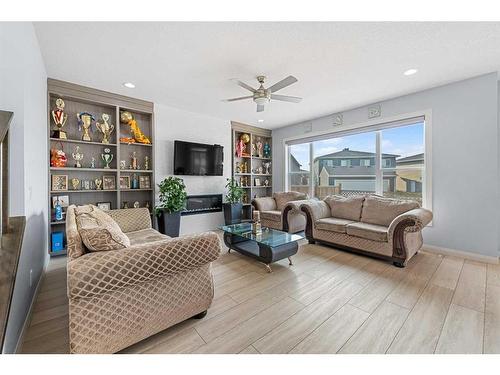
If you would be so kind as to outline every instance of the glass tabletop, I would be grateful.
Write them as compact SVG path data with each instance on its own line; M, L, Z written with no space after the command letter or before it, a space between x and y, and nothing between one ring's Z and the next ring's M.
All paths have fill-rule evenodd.
M242 223L240 224L226 225L219 227L222 230L227 233L233 234L268 246L273 247L285 244L303 239L304 237L299 234L293 234L265 227L262 227L262 234L256 234L252 233L252 227L251 223Z

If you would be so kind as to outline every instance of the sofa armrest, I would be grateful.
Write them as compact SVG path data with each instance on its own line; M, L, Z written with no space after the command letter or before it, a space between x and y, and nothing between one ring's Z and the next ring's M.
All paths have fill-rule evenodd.
M321 200L306 200L300 205L300 209L308 215L310 215L313 223L319 219L326 218L331 216L331 210L329 205L325 202Z
M136 208L124 209L110 210L105 212L119 225L121 230L125 233L146 229L148 229L152 227L150 211L144 207L142 208Z
M277 207L275 199L271 197L262 197L258 198L254 198L252 201L252 205L254 206L255 210L262 211L272 211L277 209Z
M293 211L297 211L302 212L301 207L304 203L305 204L309 203L310 200L306 198L307 199L293 201L289 201L285 206L284 212Z
M109 251L90 253L67 263L68 287L68 297L73 298L86 298L145 282L153 279L198 268L217 259L221 251L220 241L216 233L211 232L158 241L134 246L124 249Z
M393 220L389 226L388 230L388 234L389 240L393 237L395 232L398 227L406 232L417 232L422 230L425 226L429 224L433 217L432 211L422 208L417 208L406 212L398 216Z

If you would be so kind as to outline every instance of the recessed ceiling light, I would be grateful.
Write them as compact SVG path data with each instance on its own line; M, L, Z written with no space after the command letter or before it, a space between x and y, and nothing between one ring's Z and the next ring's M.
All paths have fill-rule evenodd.
M135 85L133 83L129 82L125 82L124 84L123 82L123 86L128 87L126 88L131 88L131 89L135 88Z
M258 119L258 120L259 123L263 123L265 121L262 119Z
M408 76L416 74L418 71L417 69L413 68L406 70L403 74L406 76Z

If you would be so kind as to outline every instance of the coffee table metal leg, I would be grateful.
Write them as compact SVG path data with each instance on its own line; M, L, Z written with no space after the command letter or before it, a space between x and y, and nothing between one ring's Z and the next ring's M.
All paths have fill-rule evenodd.
M292 258L290 257L288 257L290 267L292 264L293 266Z
M272 273L272 269L270 265L271 264L262 263L264 264L266 268L268 273Z

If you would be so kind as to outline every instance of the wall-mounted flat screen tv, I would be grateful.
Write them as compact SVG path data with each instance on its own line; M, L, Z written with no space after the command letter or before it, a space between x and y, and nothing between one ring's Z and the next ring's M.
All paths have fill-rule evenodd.
M179 175L217 176L223 176L223 146L195 143L175 140L174 143L174 174Z

